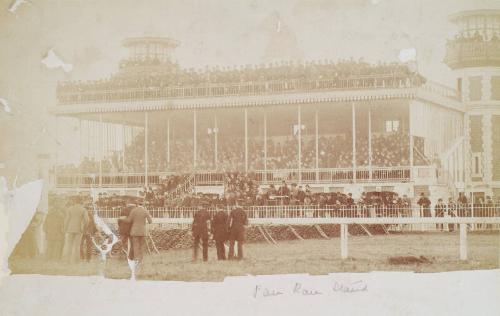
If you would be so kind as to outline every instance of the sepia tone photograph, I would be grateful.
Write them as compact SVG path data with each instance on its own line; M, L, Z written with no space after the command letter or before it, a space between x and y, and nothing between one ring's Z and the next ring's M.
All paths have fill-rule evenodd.
M413 279L435 289L434 297L446 293L461 303L427 310L440 301L432 298L427 306L386 307L398 304L397 298L375 314L396 315L500 313L498 298L500 257L500 1L411 0L169 1L1 0L0 7L0 241L2 265L0 284L0 315L64 315L70 308L43 304L43 296L32 294L38 303L21 308L15 298L28 294L26 288L45 293L50 303L73 285L86 294L109 287L121 291L160 286L175 292L177 282L186 296L203 297L204 286L221 286L213 292L244 295L258 302L253 312L246 304L244 314L287 314L262 307L272 301L300 296L303 302L341 295L365 302L385 282L399 274L398 284L409 284L400 296L409 301ZM192 307L182 311L172 308L169 313L188 315ZM231 313L213 306L206 313ZM361 314L361 310L345 310L341 314ZM460 299L475 292L466 303Z

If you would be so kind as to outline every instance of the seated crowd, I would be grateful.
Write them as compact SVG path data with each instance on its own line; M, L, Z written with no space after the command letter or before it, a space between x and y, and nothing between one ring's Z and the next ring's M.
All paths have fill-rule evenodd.
M351 82L352 87L363 86L386 86L420 84L425 82L424 78L410 70L406 64L396 63L386 63L370 64L362 60L356 61L351 59L334 62L330 60L303 62L286 61L257 65L247 65L236 67L219 67L200 69L182 69L178 64L170 62L160 62L159 60L123 61L121 65L122 71L108 79L92 81L60 82L57 88L57 95L60 101L71 101L65 98L65 94L71 93L75 94L88 92L123 91L134 89L161 89L168 88L205 86L212 83L217 85L255 83L263 82L300 80L304 81L327 80L335 81L367 77L374 78L359 82ZM138 66L152 66L146 71L124 71L131 70ZM309 88L323 88L319 85ZM335 88L335 85L327 88ZM288 89L294 89L291 85Z
M248 138L248 171L271 170L298 169L298 142L296 137L274 137L267 140L267 161L265 161L264 140L256 138ZM217 148L217 164L215 158L215 147L213 141L200 139L197 143L197 153L196 170L201 172L206 171L233 172L245 170L244 139L240 137L220 138ZM192 140L183 140L171 141L170 148L170 162L167 157L167 146L165 141L161 139L161 133L152 131L150 139L148 158L148 172L159 172L189 173L193 171L193 149ZM372 134L372 157L371 164L375 167L396 167L409 165L409 138L407 134L401 133L388 133L384 134ZM337 135L323 135L318 138L318 168L351 168L353 164L352 157L352 139L344 133ZM144 162L144 138L139 134L131 144L126 147L125 156L127 161L123 164L122 155L116 152L102 161L101 166L103 173L143 173L145 169ZM303 137L302 143L301 164L301 169L316 169L315 141L314 137ZM85 157L79 166L70 165L58 167L58 173L79 173L84 174L95 173L99 172L99 162L92 158ZM369 154L368 137L358 136L356 144L356 166L365 167L369 166ZM424 143L422 138L415 137L414 165L429 165L429 159L422 155L424 151Z

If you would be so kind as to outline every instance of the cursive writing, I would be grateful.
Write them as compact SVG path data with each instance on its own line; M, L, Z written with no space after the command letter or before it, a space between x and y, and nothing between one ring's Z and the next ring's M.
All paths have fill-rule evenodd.
M279 290L275 289L270 289L265 287L259 286L261 285L256 285L254 291L254 298L265 297L269 297L283 295L283 292Z
M356 280L358 281L349 282L333 281L331 286L332 292L326 292L318 290L317 288L305 285L300 282L294 282L292 287L282 288L278 289L278 288L269 287L259 284L254 286L252 294L254 298L258 299L274 297L286 295L313 296L323 295L331 293L345 293L349 294L359 292L363 292L368 291L368 286L366 282L362 280Z
M305 295L305 296L312 295L322 295L323 293L314 289L310 289L304 288L302 284L300 283L295 283L292 293L294 294Z
M360 280L347 284L335 281L333 284L332 288L334 292L352 293L357 292L367 291L368 290L367 285L364 281Z

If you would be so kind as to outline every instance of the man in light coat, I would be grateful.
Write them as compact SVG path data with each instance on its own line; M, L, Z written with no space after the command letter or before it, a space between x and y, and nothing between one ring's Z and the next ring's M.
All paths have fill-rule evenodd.
M124 223L131 223L130 230L130 235L132 243L133 253L132 259L138 262L139 265L142 262L146 238L148 235L146 226L146 222L150 224L152 223L152 218L147 209L141 206L138 206L132 209L128 217L121 217Z
M68 204L69 208L67 210L65 215L64 226L65 238L63 252L63 258L67 261L75 262L79 260L80 256L80 246L83 232L89 220L87 211L81 203L79 199L72 199Z

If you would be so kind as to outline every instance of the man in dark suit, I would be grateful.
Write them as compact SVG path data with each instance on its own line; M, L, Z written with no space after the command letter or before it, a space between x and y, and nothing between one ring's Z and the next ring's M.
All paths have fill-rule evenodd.
M422 191L421 196L417 203L421 208L422 211L421 216L422 217L431 217L430 207L431 203L432 202L428 199Z
M74 198L69 201L68 205L69 207L66 212L64 223L65 241L64 243L63 254L64 259L74 262L78 261L80 254L80 246L82 235L87 224L89 220L87 211L81 203L79 198Z
M118 219L118 230L123 250L129 259L132 260L134 256L133 257L133 253L132 240L130 236L130 232L131 224L126 222L121 218L125 217L129 217L130 213L134 207L133 205L128 205L121 210L120 217L122 217Z
M206 206L202 204L198 205L198 211L194 215L192 226L192 233L194 240L193 247L193 261L196 261L198 256L198 249L200 241L202 241L203 261L208 261L208 235L209 229L210 215L206 209Z
M441 198L439 198L437 203L434 208L435 212L435 217L445 217L446 213L446 206ZM436 229L441 230L445 229L444 228L443 224L436 224Z
M281 204L288 205L289 203L290 191L288 187L286 182L283 179L281 187L279 188L278 193L280 197L281 201Z
M80 246L80 258L88 262L90 261L92 255L92 251L94 246L92 240L93 237L97 230L93 217L92 211L89 208L88 213L89 220L85 226Z
M147 235L146 220L150 225L152 222L152 218L147 209L141 206L137 206L131 210L129 216L120 218L126 223L131 223L130 232L130 236L132 241L133 255L132 259L138 261L138 263L141 263L143 259L143 254L145 242L145 239Z
M248 219L246 214L241 207L237 207L231 211L229 219L229 237L230 241L229 254L229 260L234 259L234 250L235 242L238 242L238 254L237 259L239 260L243 259L243 243L245 239L245 227L248 223Z
M212 219L212 223L211 227L214 241L216 246L218 260L226 260L225 251L225 247L224 243L228 237L228 230L227 232L228 224L228 216L226 212L222 208L219 204L217 207L217 212Z

